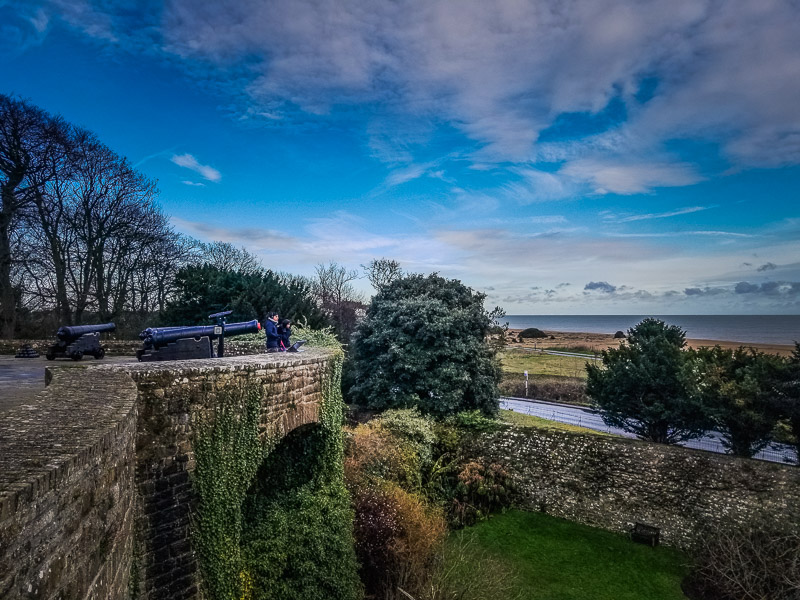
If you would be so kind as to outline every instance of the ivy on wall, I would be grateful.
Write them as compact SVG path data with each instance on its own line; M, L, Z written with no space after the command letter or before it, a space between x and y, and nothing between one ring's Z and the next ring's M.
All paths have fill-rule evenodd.
M220 399L213 412L199 429L195 445L196 468L192 478L197 501L193 525L194 544L199 557L205 596L210 600L329 599L357 600L363 596L353 545L353 516L348 494L343 482L343 461L341 374L343 352L334 338L321 334L315 345L331 347L335 352L321 381L322 399L318 424L308 425L291 432L277 446L272 439L262 443L258 437L258 422L262 399L257 387L238 389Z
M261 397L257 386L239 388L219 396L212 415L201 424L194 446L196 465L192 480L197 503L193 516L193 542L199 558L203 583L207 597L216 600L241 598L243 589L241 544L242 522L241 502L267 451L266 445L259 440L258 431Z

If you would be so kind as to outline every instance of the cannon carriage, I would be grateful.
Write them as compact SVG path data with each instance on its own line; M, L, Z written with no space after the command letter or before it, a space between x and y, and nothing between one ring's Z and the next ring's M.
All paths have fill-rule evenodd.
M217 321L215 325L201 326L148 328L142 331L139 336L142 341L142 348L136 352L137 359L143 362L224 357L224 340L226 336L240 335L250 333L258 333L262 327L257 320L235 323L226 323L225 318L231 311L222 313L217 313L208 317ZM214 340L218 341L217 348L214 347Z
M117 328L113 322L104 324L73 326L61 326L56 333L57 342L48 349L45 356L49 361L58 358L69 358L77 361L82 359L84 355L90 355L101 360L105 354L105 350L100 344L100 334L104 332L113 332Z

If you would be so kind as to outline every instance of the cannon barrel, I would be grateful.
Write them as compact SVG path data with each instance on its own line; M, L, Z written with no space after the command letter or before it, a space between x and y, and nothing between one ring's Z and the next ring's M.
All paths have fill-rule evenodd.
M58 329L56 336L60 341L69 342L79 339L82 335L89 333L106 332L113 332L117 328L113 322L104 324L92 325L70 326L63 326Z
M205 336L212 338L219 337L220 325L211 325L209 326L173 327L149 328L141 332L139 336L145 347L157 348L180 339L191 338L197 338ZM257 319L246 322L225 324L225 337L250 333L257 333L261 327Z

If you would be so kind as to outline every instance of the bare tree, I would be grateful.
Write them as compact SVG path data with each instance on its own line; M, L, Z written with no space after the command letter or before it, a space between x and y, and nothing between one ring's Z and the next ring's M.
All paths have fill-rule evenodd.
M361 265L371 285L379 292L382 288L388 285L393 281L403 276L403 271L398 261L391 259L381 258L372 260L366 265Z
M316 268L316 277L313 283L313 292L320 306L330 317L341 340L346 343L356 326L359 314L364 308L364 298L351 283L359 278L359 273L355 270L349 270L335 262L331 262L327 265L319 264Z
M0 334L7 339L14 336L17 304L12 279L13 258L11 243L12 229L24 210L29 207L39 186L52 175L53 163L52 156L62 154L66 128L62 119L52 116L22 100L0 94L0 200L2 204L0 208Z
M243 247L239 248L228 242L216 241L210 243L196 242L196 260L198 264L208 264L224 271L235 271L250 274L263 269L262 261Z

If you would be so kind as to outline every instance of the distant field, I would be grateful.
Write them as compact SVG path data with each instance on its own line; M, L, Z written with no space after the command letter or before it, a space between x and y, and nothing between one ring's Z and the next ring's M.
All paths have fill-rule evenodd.
M585 365L589 362L586 358L552 355L518 349L510 349L502 352L500 356L504 372L522 374L526 369L529 373L529 377L553 377L586 379L586 372Z
M653 548L632 543L625 536L555 518L541 513L509 511L469 528L452 533L448 544L459 544L459 536L471 537L470 549L477 563L483 557L491 559L509 571L502 589L495 589L491 600L685 600L680 585L687 572L687 557L676 549L662 547Z

